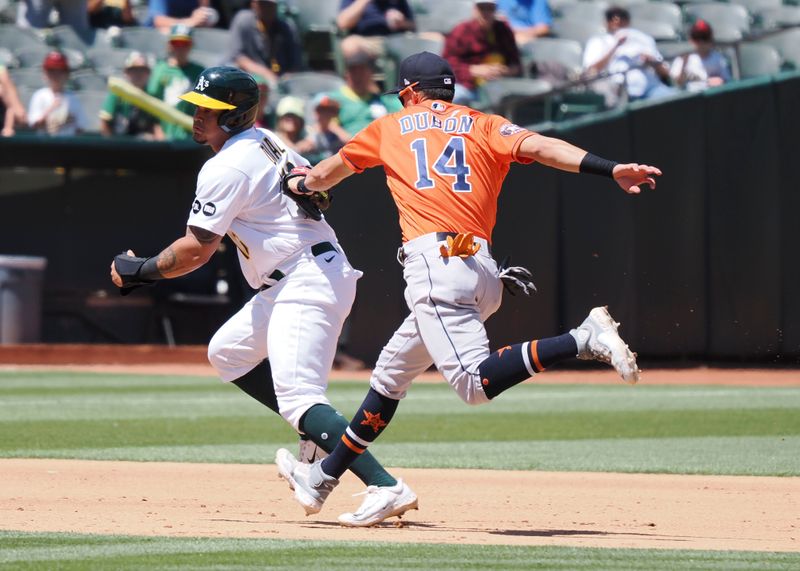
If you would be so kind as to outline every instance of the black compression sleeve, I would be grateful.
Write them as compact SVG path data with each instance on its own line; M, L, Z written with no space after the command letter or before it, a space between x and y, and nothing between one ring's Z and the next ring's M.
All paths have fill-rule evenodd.
M594 174L613 178L613 169L619 163L599 157L591 153L587 153L581 162L579 169L580 173Z
M142 265L139 271L139 277L146 280L157 280L164 279L164 277L159 270L157 266L157 256L147 259Z

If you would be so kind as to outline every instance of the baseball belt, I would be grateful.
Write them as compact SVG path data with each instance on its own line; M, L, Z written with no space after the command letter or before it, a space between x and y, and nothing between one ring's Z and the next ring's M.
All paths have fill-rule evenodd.
M339 251L329 241L325 241L313 245L311 248L311 252L314 257L333 251ZM260 287L258 291L263 291L271 287L286 276L282 271L276 269L267 277L275 283L269 284L265 284Z

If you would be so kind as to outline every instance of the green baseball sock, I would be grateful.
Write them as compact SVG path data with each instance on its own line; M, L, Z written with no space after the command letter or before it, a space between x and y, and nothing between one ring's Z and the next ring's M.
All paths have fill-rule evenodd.
M327 404L317 404L310 408L304 415L300 422L300 428L313 442L328 453L332 451L341 438L349 422L337 411ZM386 471L383 467L367 450L350 466L350 470L365 484L382 487L390 487L397 484L397 480Z

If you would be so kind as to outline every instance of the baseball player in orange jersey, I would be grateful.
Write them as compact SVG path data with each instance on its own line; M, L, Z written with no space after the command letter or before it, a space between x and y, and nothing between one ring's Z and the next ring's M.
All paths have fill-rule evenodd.
M310 465L298 463L285 448L278 451L276 461L280 472L294 487L296 499L303 505L323 503L351 462L358 458L386 427L414 378L433 363L467 404L481 404L557 362L570 358L593 359L611 364L627 383L635 383L640 376L635 357L617 333L617 325L604 307L594 307L581 325L560 336L517 343L491 353L483 322L499 308L503 288L499 269L489 250L500 188L512 162L537 163L567 171L597 174L612 178L626 193L637 194L644 183L654 189L659 168L636 164L619 164L591 154L564 141L543 136L520 127L497 115L489 115L452 103L454 75L446 60L424 51L401 62L397 90L405 109L372 122L337 153L311 169L307 176L291 182L299 193L326 190L350 175L381 164L386 172L388 186L398 207L403 243L399 256L404 265L405 298L411 312L381 352L371 378L371 389L331 455ZM367 498L359 511L339 517L346 526L372 525L404 511L397 503L387 506Z

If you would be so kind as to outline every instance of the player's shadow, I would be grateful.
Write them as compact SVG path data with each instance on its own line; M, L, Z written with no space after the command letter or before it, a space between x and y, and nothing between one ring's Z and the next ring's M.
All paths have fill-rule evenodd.
M488 533L494 535L532 537L550 537L573 536L614 536L618 535L627 536L634 536L651 537L655 534L626 532L612 532L592 530L564 530L555 529L551 530L501 530L489 531Z

